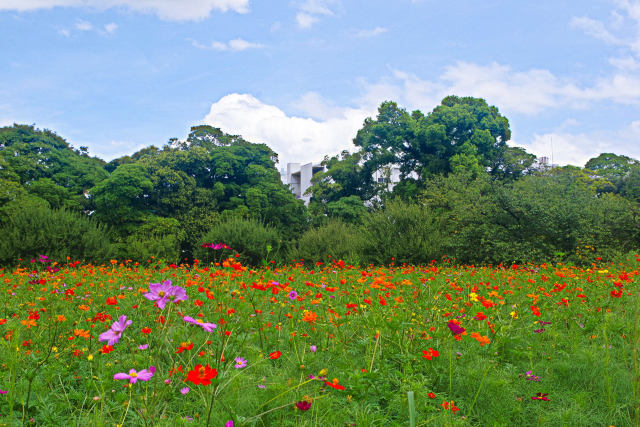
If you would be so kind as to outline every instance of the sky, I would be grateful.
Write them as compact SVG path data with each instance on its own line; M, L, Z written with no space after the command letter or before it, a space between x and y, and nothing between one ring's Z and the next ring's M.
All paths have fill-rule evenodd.
M431 0L111 0L0 0L0 127L18 123L52 130L76 147L87 146L90 153L108 161L150 145L163 146L171 137L185 139L191 126L209 124L253 142L267 143L280 157L279 169L289 162L320 162L324 156L355 149L352 141L365 118L374 117L381 102L391 99L407 110L428 113L447 95L482 97L509 119L512 135L509 145L523 147L535 155L553 157L554 164L583 166L587 160L605 151L640 158L640 0L540 0L536 2L459 0L454 2Z

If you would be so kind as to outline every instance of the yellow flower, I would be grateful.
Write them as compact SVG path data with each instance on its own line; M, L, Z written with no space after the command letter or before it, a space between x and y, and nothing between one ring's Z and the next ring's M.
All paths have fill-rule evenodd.
M87 357L88 360L91 361L92 361L94 357L93 354L89 354Z
M477 302L478 300L478 295L475 293L473 292L469 294L469 297L471 301Z
M515 319L519 318L518 317L518 316L517 312L513 311L511 312L510 313L511 317Z

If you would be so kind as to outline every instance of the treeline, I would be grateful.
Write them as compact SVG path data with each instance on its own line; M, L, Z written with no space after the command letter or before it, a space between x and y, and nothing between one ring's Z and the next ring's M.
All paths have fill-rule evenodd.
M592 159L583 167L553 167L539 163L534 155L506 143L511 137L508 120L482 99L449 97L427 115L419 111L409 113L392 102L382 103L376 118L368 118L353 140L358 151L324 159L326 171L315 175L308 209L282 182L276 168L277 154L264 144L256 144L206 125L194 127L185 142L173 138L161 148L152 146L109 162L88 155L86 147L75 149L53 132L23 125L0 128L0 265L16 265L46 255L59 262L68 259L102 263L114 258L145 262L153 257L175 263L196 258L207 262L237 253L248 263L344 260L358 264L423 263L450 258L460 264L564 261L584 264L598 256L611 261L640 248L640 162L627 157L606 152ZM202 244L223 242L234 250L203 248ZM399 182L394 185L389 181L393 173L399 174Z

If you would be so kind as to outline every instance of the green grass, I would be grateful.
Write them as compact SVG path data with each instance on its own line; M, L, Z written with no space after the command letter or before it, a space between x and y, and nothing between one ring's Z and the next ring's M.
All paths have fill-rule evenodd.
M558 265L490 267L449 266L342 268L330 265L308 270L301 265L253 270L228 261L224 266L138 264L125 262L102 266L72 264L59 266L34 265L35 269L0 269L0 391L0 425L155 426L207 425L221 426L233 419L235 426L386 426L390 425L443 426L634 426L640 424L640 373L638 367L640 296L637 280L639 261L632 259L621 265L594 265L590 269ZM161 310L143 296L151 284L165 280L186 289L189 299ZM122 315L133 321L110 352L102 354L98 337ZM210 385L196 385L184 379L198 363L218 369ZM127 386L128 381L112 379L115 373L152 367L156 369L152 379ZM212 334L185 322L181 316L199 317L218 326ZM456 317L467 332L457 341L446 324ZM246 358L248 367L234 369L235 357ZM296 410L296 402L312 401L308 411ZM439 355L427 361L422 350L435 349ZM531 399L538 393L547 393L548 401ZM531 308L534 300L542 316L537 317ZM268 357L275 350L282 353L275 361ZM479 321L473 318L479 311L488 317ZM326 382L343 386L344 390L329 387ZM483 345L471 335L491 341ZM299 298L290 300L289 292L296 291ZM526 378L529 370L539 381ZM620 298L610 294L622 288Z

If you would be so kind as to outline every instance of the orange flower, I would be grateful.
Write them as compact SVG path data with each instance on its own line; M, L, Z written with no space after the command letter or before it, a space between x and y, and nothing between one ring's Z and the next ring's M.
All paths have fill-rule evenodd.
M88 330L78 329L74 329L74 335L77 336L84 337L82 338L89 339L90 337L90 333Z
M303 321L311 324L315 323L318 317L319 316L315 313L311 311L305 310L302 319Z
M479 333L475 332L471 334L471 337L475 339L479 342L481 346L485 346L483 345L488 344L491 342L489 338L486 336L481 336Z

